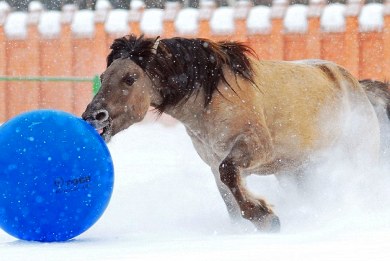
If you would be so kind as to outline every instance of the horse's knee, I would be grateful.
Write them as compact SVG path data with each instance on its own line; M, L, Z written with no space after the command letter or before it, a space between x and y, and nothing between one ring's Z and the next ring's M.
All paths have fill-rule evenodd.
M239 172L237 167L232 160L225 160L220 164L219 168L220 178L223 184L230 188L237 186Z
M271 209L267 206L266 202L262 200L258 200L258 202L247 202L246 207L243 208L241 213L242 217L252 222L259 231L266 232L280 232L280 221L279 217L275 215Z

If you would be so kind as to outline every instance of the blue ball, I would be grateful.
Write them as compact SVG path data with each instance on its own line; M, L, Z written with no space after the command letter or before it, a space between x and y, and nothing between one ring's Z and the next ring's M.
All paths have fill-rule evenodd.
M65 112L50 110L38 110L22 114L12 119L0 126L0 227L9 234L20 239L46 242L59 241L65 241L79 235L88 229L101 217L109 202L113 188L113 166L112 159L106 145L97 132L87 123L83 120Z

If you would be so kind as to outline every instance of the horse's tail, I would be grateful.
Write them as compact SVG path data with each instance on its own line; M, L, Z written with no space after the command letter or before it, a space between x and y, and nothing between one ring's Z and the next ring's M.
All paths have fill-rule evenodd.
M390 82L385 82L367 79L359 81L366 93L368 98L373 106L379 119L379 120L383 120L383 116L387 115L387 119L390 119Z

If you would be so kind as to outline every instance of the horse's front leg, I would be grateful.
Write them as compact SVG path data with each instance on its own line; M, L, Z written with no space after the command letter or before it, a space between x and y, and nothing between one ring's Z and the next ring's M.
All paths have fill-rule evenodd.
M241 212L240 208L235 199L235 198L229 188L221 181L220 174L218 170L219 169L212 168L212 171L214 175L218 189L222 198L224 201L229 215L232 220L235 221L239 220L241 217Z
M241 174L243 170L252 168L263 164L272 160L272 147L268 141L260 139L259 136L251 135L242 135L236 139L235 143L227 157L222 162L219 167L220 179L229 189L238 204L241 211L241 216L253 223L257 229L267 232L278 232L280 229L280 222L278 217L273 212L271 208L266 202L265 200L253 197L246 188Z

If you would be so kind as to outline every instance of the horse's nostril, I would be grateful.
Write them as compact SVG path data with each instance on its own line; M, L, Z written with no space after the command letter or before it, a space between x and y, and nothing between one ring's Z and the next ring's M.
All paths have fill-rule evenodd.
M109 117L108 111L106 110L100 110L96 112L95 111L94 116L95 120L99 121L100 122L106 121Z

